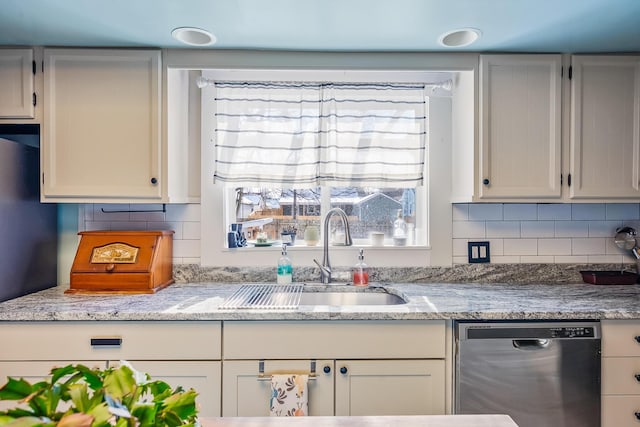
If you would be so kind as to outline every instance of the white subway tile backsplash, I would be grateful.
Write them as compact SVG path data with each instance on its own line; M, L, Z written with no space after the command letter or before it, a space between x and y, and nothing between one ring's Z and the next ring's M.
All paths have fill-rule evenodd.
M184 257L186 258L182 258L182 264L200 264L201 258L196 258Z
M126 221L128 222L121 221L116 222L112 222L110 225L110 230L148 230L147 222L143 221L142 222Z
M469 204L453 204L452 211L452 217L453 221L467 221L469 218Z
M615 230L621 226L621 221L589 221L589 237L604 237L613 238L616 232Z
M494 257L492 256L491 258L491 262L497 264L517 264L521 262L521 257L519 256L498 256Z
M148 230L174 230L173 240L179 240L185 238L183 234L183 224L185 223L179 222L148 222L147 224Z
M552 256L521 256L520 258L520 262L523 263L542 263L549 264L554 263L554 257Z
M177 204L179 205L167 204L166 221L200 221L201 219L200 204Z
M130 221L152 221L156 222L165 221L165 212L162 211L162 204L133 204L129 206L131 210L130 215Z
M110 230L111 228L111 223L107 221L85 221L84 225L84 229L80 231L97 231Z
M556 256L554 257L555 263L560 264L584 264L588 262L588 257L586 256L578 256L572 255L574 256Z
M454 215L457 219L454 223L454 263L466 262L466 241L485 237L491 243L491 262L496 263L530 262L581 263L606 262L621 259L626 263L634 262L628 251L620 251L613 242L616 228L624 225L636 228L640 231L640 204L591 204L587 203L573 204L511 204L463 204L454 207ZM503 220L491 219L499 215L502 208Z
M603 220L606 218L605 213L605 204L571 204L572 212L572 220Z
M130 205L128 204L93 204L93 221L108 221L112 222L117 221L129 221L130 217L129 215Z
M499 221L503 219L503 205L490 203L491 204L469 204L469 221L486 220L497 220Z
M188 221L183 223L183 239L200 239L201 233L201 229L200 222L194 222Z
M503 212L504 220L537 220L537 215L538 210L536 204L504 204L503 208Z
M502 239L489 239L490 247L490 252L491 256L500 256L504 255L504 240Z
M588 221L554 221L555 229L555 237L589 237L589 230Z
M555 221L521 221L521 237L526 238L530 238L535 237L544 238L555 237Z
M456 256L462 257L463 256L468 256L468 239L453 239L452 246L453 254L454 258Z
M486 221L486 237L493 238L516 238L520 237L520 221Z
M572 241L572 255L601 255L605 253L606 249L606 239L602 238L573 238Z
M550 239L538 239L538 255L552 255L556 256L560 255L567 256L572 255L572 244L571 239L567 238L554 238Z
M634 220L640 218L640 204L606 204L606 219L611 220Z
M175 240L173 245L174 257L191 258L196 258L200 257L201 251L200 240Z
M504 256L523 255L538 255L538 243L537 239L504 239Z
M571 220L571 204L538 204L538 220Z
M613 263L615 264L619 263L622 265L623 261L623 257L614 255L589 255L588 258L588 262L591 263Z
M486 236L485 231L485 221L460 221L454 223L452 233L453 238L482 238Z

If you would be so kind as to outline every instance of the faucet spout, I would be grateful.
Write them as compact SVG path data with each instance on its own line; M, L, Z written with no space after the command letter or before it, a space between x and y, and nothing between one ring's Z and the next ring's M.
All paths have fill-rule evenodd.
M321 265L315 258L314 262L319 266L320 270L321 280L323 284L327 284L331 283L331 266L329 258L329 226L330 220L333 215L337 215L343 224L345 231L344 246L351 246L352 242L347 215L341 208L333 208L327 212L324 220L323 235L323 261Z

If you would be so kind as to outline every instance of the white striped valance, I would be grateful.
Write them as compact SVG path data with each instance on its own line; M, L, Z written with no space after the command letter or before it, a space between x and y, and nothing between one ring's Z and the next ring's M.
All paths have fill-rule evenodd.
M413 187L423 184L426 132L426 107L424 85L415 84L326 83L247 82L215 82L215 137L216 155L215 180L233 185L273 187L309 188L321 185L344 186Z

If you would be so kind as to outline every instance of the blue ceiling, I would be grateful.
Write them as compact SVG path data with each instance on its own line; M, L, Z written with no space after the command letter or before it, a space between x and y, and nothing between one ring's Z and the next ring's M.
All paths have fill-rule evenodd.
M640 52L640 0L0 0L0 45L175 47L188 47L172 39L170 32L176 27L193 26L208 30L217 37L217 43L207 48L222 49L256 49L342 51L472 51L585 53L590 52ZM447 31L467 27L478 28L482 33L481 39L466 48L446 48L438 44L438 37Z

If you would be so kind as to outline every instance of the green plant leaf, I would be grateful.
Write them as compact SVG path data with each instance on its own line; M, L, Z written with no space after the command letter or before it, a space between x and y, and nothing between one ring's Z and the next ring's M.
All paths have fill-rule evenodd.
M127 366L121 366L120 367L112 371L105 373L104 384L104 388L107 394L119 401L126 395L131 394L134 392L136 385L132 372Z
M185 419L196 414L197 410L195 402L197 394L192 388L189 391L182 393L172 395L163 401L167 411L175 412L181 419Z
M100 371L91 369L83 365L78 365L77 368L82 375L85 381L89 386L92 390L97 390L103 387L103 375L105 374Z
M5 427L47 427L51 426L51 427L55 426L55 423L51 423L47 421L37 417L20 417L3 424L0 419L0 426Z
M104 427L111 426L110 419L113 417L108 408L108 405L104 402L100 404L92 407L92 409L88 413L94 417L94 421L91 427Z
M9 377L7 382L0 390L0 400L20 400L25 398L31 394L33 390L32 384L23 379L17 379Z
M76 368L72 365L68 365L63 367L57 368L53 368L50 373L51 373L51 384L55 383L61 378L65 376L70 375L76 372Z
M152 404L138 404L134 406L131 412L133 416L137 419L139 423L139 427L152 427L156 426L157 406Z
M74 384L69 387L69 396L75 407L78 411L86 413L91 409L91 403L88 392L87 385L85 384Z

